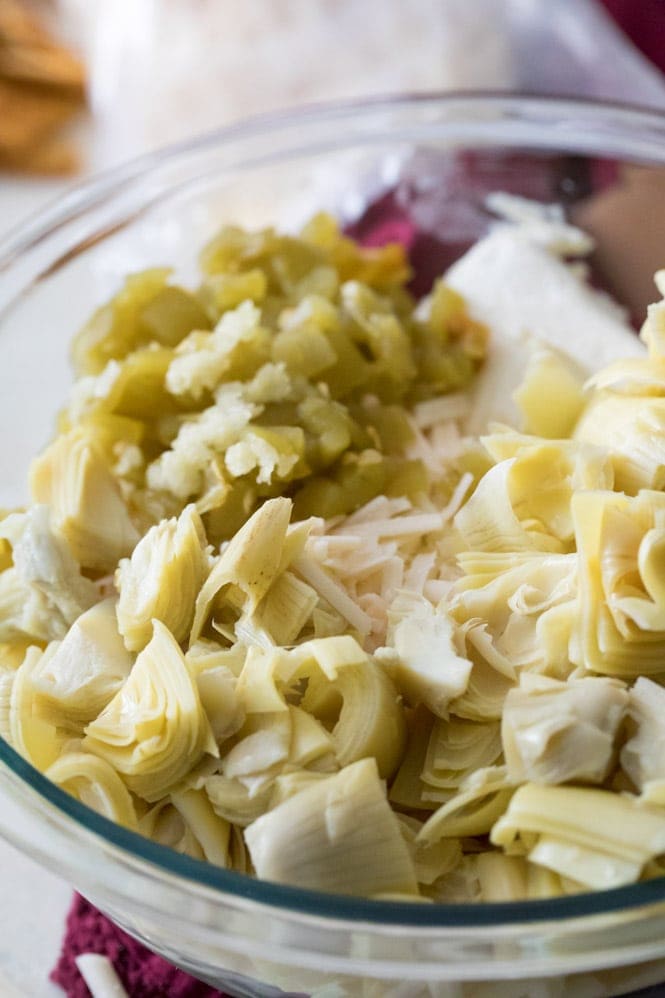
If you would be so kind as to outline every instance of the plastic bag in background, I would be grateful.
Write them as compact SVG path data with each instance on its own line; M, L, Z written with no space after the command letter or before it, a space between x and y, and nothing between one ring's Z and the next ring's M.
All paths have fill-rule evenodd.
M548 94L561 94L624 102L665 109L665 79L658 69L637 50L596 0L507 0L505 5L508 29L512 43L515 89L525 92ZM665 2L660 15L665 19ZM637 5L643 0L633 0Z
M596 0L311 0L223 0L59 0L59 11L79 38L89 66L95 122L90 149L90 167L99 169L142 152L258 113L315 101L343 99L386 93L472 89L574 94L665 106L665 87L659 74L619 31Z

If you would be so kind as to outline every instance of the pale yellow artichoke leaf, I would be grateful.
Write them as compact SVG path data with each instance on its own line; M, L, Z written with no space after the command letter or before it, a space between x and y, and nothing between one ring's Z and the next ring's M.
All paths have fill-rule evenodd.
M522 381L512 396L520 412L524 431L545 438L563 438L569 436L585 403L584 388L584 372L567 356L540 343L530 354ZM556 404L551 403L555 398Z
M137 816L132 798L121 778L110 764L101 758L86 752L67 752L50 765L45 772L46 776L84 804L108 819L133 830L137 830Z
M222 757L221 768L223 775L229 779L237 778L247 782L248 786L272 781L289 757L292 734L292 722L288 710L276 712L250 714L236 737L237 741Z
M27 647L23 649L19 662L15 664L6 653L3 657L3 648L21 646L0 646L0 736L11 744L10 714L12 689L17 669L25 657Z
M220 744L237 733L245 723L246 713L237 690L238 681L231 668L225 664L209 664L202 668L192 667L189 652L185 657L194 674L201 702L216 742Z
M333 684L335 690L343 699L338 719L332 730L332 738L336 756L343 767L358 760L370 757L375 759L381 778L389 778L395 773L402 759L406 745L406 724L399 691L380 664L369 658L363 663L340 670Z
M640 338L646 343L649 353L649 358L656 361L665 356L665 300L648 305L647 312L647 317L640 332ZM656 274L654 279L660 293L665 297L663 271L659 270Z
M281 663L280 674L285 681L292 681L296 675L308 675L313 665L317 667L326 679L334 682L342 671L354 666L361 665L367 661L368 656L353 635L345 634L309 640L295 647Z
M466 691L450 703L450 714L473 721L487 722L500 720L506 695L515 683L517 679L507 677L505 667L511 664L506 660L502 663L497 660L501 657L494 650L490 636L486 632L484 625L471 621L467 634L467 649L473 664Z
M533 523L523 524L513 507L511 492L511 480L513 468L518 459L512 458L494 465L481 479L476 489L455 516L454 523L468 549L476 551L509 552L534 550L558 552L562 550L562 543L541 524ZM538 488L538 480L532 477L532 486L535 492Z
M189 826L178 810L171 802L170 797L165 797L148 810L138 821L138 833L160 844L197 859L201 860L205 858L202 846Z
M284 570L275 580L253 614L253 622L267 632L274 643L281 646L294 644L311 617L313 612L319 601L318 595L314 589L291 572Z
M518 901L526 899L528 895L528 864L524 857L518 856L507 856L500 852L484 852L476 855L476 867L480 889L481 900L487 902Z
M285 657L285 651L275 648L267 650L254 646L248 648L243 668L237 681L236 692L243 710L250 714L270 714L278 712L286 712L288 708L280 682L280 668Z
M448 792L450 798L460 785L478 769L484 769L497 763L502 751L500 726L497 722L480 723L452 717L447 720L437 719L432 729L420 779L429 787L438 788Z
M665 851L665 814L662 810L644 805L636 798L603 790L577 787L545 786L530 783L522 785L515 793L505 813L494 825L490 836L492 843L512 852L523 843L531 860L595 889L618 886L636 880L646 862Z
M246 609L253 612L267 593L280 571L281 561L292 505L289 499L279 498L266 501L233 537L219 558L202 587L196 600L195 611L190 640L194 641L200 636L215 601L226 586L232 585L239 588L246 598Z
M603 782L614 759L615 741L628 704L628 696L624 684L617 680L601 677L570 679L566 682L526 673L522 674L519 686L509 691L504 702L501 736L509 776L514 783L531 782L556 784L574 781L597 784Z
M431 886L440 878L452 872L462 861L462 853L460 842L455 839L442 839L438 842L429 844L416 840L423 823L414 817L399 813L398 817L403 835L411 853L419 885Z
M665 494L643 490L637 497L607 492L581 492L574 495L572 505L578 550L580 611L571 649L578 664L598 673L629 678L643 674L659 674L662 670L665 631L657 628L660 608L649 596L640 573L639 552L643 538L665 514ZM659 561L659 542L655 546L655 567ZM649 542L644 550L654 549ZM650 626L642 629L639 621Z
M229 822L234 826L244 827L250 824L268 810L271 802L274 790L274 784L270 783L266 784L256 792L251 792L238 778L228 778L221 774L215 774L208 777L203 784L215 813Z
M418 834L418 841L430 844L437 842L442 838L459 838L487 834L506 809L515 790L514 785L508 776L506 766L493 766L475 771L461 786L457 794L435 811L425 823Z
M43 772L59 757L67 737L52 724L41 719L35 714L34 693L32 678L42 656L42 650L36 647L29 647L23 662L15 674L11 690L9 708L9 739L13 748L37 769Z
M260 878L301 887L362 896L384 893L418 894L414 864L401 831L399 821L389 806L374 760L364 759L347 767L340 772L306 788L254 822L245 831L245 839L257 874Z
M575 429L574 439L584 441L606 448L614 469L614 488L635 496L640 489L662 489L665 485L665 398L657 397L620 395L605 391L599 391L592 396Z
M206 753L217 756L218 750L198 693L198 689L177 642L161 622L154 620L152 640L139 655L127 680L100 715L85 728L84 748L107 760L121 775L130 789L150 802L157 801L178 784Z
M119 560L129 554L139 539L118 485L101 450L90 435L80 429L75 429L57 438L32 465L30 475L31 490L35 502L51 505L54 527L65 538L76 561L85 568L102 572L113 571Z
M573 601L577 594L577 564L575 555L544 554L527 558L499 574L494 559L490 563L487 572L471 576L472 586L467 587L467 575L453 585L448 599L450 615L463 627L469 657L473 658L473 649L507 678L514 679L518 668L548 669L552 655L559 662L563 649L544 645L538 625L543 615L553 608ZM483 572L479 555L473 567Z
M405 754L390 786L388 796L391 803L399 807L414 810L434 810L437 805L425 799L426 786L422 780L422 774L431 734L436 718L422 703L408 719L408 738Z
M171 802L197 840L203 853L204 858L209 862L224 868L229 866L229 853L231 826L229 822L216 813L205 790L188 789L172 792L170 796Z
M189 504L178 517L165 520L150 528L135 547L130 559L121 561L115 576L119 597L117 611L119 628L129 651L140 651L150 640L152 633L152 619L158 619L168 628L178 642L183 642L188 635L193 619L195 602L208 570L205 533L201 519L194 506Z
M52 528L50 507L36 504L25 513L11 514L0 522L0 533L11 545L13 566L0 573L0 602L4 603L0 617L0 636L11 631L21 632L38 640L51 640L64 636L68 627L82 613L99 600L98 590L90 580L84 577L64 537Z
M636 787L647 799L653 798L655 803L665 803L665 798L658 792L665 781L665 690L662 686L643 676L637 679L628 696L628 716L632 725L631 737L625 742L620 755L621 765Z
M628 396L665 396L665 357L651 357L647 358L627 357L612 363L605 367L588 379L585 385L585 390L605 391Z
M589 889L604 890L632 883L639 879L642 867L640 862L607 853L600 848L586 847L547 835L541 835L529 854L529 861L557 874L560 878L571 879Z
M537 865L521 856L507 856L501 852L494 851L481 853L476 856L476 867L480 888L481 899L486 902L509 901L532 899L545 899L561 896L565 893L561 877L546 867Z
M537 437L520 434L509 430L482 437L483 444L495 461L514 460L508 480L510 498L514 512L524 526L533 521L542 534L543 529L567 548L572 541L574 532L570 510L570 499L573 492L580 489L612 489L614 482L614 470L606 447L602 447L582 441L562 440L543 440ZM552 550L551 542L547 541L546 550Z
M195 675L217 667L222 666L227 669L237 678L240 674L244 665L247 649L243 644L238 642L231 646L223 646L213 640L201 638L191 644L185 654L186 661Z
M115 598L108 598L85 612L74 622L61 642L52 642L46 649L33 673L32 682L36 700L35 708L41 717L63 727L78 729L95 718L106 706L119 690L129 675L133 664L133 657L127 652L117 628Z
M34 587L27 587L15 567L11 567L0 574L0 641L5 645L20 644L45 644L52 640L63 637L67 629L67 623L42 593Z
M331 759L333 770L338 768L335 762L336 741L334 731L331 735L326 729L316 718L300 707L289 705L288 709L291 719L291 742L288 761L288 765L300 769L309 766L324 759Z
M464 693L467 688L473 663L461 654L456 644L456 625L443 607L435 609L423 598L402 594L391 605L388 616L389 622L387 642L397 653L396 663L390 671L393 678L411 706L423 703L438 717L446 717L450 702Z
M335 753L340 763L345 765L367 756L375 756L382 777L393 775L405 749L406 727L400 693L378 658L372 659L362 649L351 635L312 640L296 647L283 659L280 671L285 682L292 683L297 679L307 679L307 689L300 703L303 708L331 725Z
M303 790L317 784L330 776L331 772L321 772L310 769L297 769L291 772L285 772L276 777L269 803L264 812L271 810L295 796Z

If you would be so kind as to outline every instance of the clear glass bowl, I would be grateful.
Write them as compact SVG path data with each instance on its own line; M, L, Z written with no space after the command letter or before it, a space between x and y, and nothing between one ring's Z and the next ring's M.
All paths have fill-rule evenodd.
M482 203L488 190L503 189L578 206L599 192L612 195L640 163L657 172L665 163L665 117L639 110L571 101L476 95L451 95L385 100L305 110L237 126L137 162L78 189L17 233L0 251L0 506L24 501L28 462L51 435L54 416L70 384L66 346L77 327L129 270L170 263L183 278L192 277L197 247L223 223L296 225L318 208L327 208L351 222L369 200L390 191L428 232L420 249L426 264L429 247L453 260L489 224ZM373 902L262 883L185 857L107 822L51 784L4 743L0 741L0 832L20 849L63 876L125 929L183 968L234 995L266 996L280 993L445 998L619 994L665 976L665 878L603 893L545 901L467 906ZM665 201L654 198L638 211L635 246L665 209ZM625 242L626 259L633 259L633 245Z

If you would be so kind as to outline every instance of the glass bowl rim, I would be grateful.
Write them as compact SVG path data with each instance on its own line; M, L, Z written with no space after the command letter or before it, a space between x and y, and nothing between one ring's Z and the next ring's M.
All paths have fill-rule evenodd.
M665 902L665 876L605 891L589 892L552 899L502 902L421 904L408 901L377 900L327 893L261 880L196 859L159 844L100 815L55 785L0 738L0 762L33 793L57 809L59 820L73 821L77 829L99 838L175 879L184 890L211 889L216 893L240 898L289 913L354 923L434 929L506 927L595 917ZM209 150L221 144L240 141L296 124L304 126L355 114L425 105L488 107L499 111L513 108L583 113L599 119L612 114L619 123L641 125L662 138L665 163L665 112L627 103L563 96L516 94L512 92L461 91L387 95L341 101L313 103L252 117L142 155L76 184L64 196L52 201L0 239L0 273L6 272L19 258L71 221L111 198L126 185L179 158Z
M600 118L605 114L615 114L622 123L631 122L659 132L665 146L665 111L629 102L582 97L576 95L521 93L499 90L463 89L447 91L420 91L412 93L382 94L335 101L318 101L254 115L138 155L72 185L65 194L54 198L0 236L0 272L7 268L18 254L26 252L70 220L111 196L129 182L191 153L202 152L221 143L239 141L281 129L293 124L306 125L356 114L370 114L376 111L438 104L451 107L456 105L473 107L543 109L553 111L586 113Z

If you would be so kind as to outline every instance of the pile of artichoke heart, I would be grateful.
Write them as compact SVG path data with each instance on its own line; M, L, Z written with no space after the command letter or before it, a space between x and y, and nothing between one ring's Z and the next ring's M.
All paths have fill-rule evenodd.
M566 357L544 346L533 353L516 396L520 428L495 423L481 439L465 435L476 371L485 359L488 333L443 281L417 303L408 290L409 268L401 247L362 248L319 214L297 236L227 227L200 253L202 283L193 292L175 284L168 268L134 274L75 337L72 354L77 377L54 440L32 464L29 508L0 513L0 734L35 768L104 817L192 857L267 880L336 893L437 902L542 898L615 886L665 874L665 363L665 300L651 307L642 333L649 355L611 366L585 382Z

